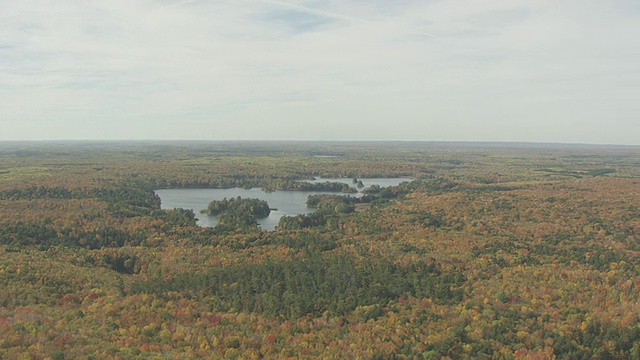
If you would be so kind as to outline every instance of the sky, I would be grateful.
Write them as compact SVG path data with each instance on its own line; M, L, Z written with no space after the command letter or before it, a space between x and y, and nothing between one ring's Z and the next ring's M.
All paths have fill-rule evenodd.
M541 142L640 145L640 0L313 0L0 0L0 140L108 140L112 139L205 140L365 140Z

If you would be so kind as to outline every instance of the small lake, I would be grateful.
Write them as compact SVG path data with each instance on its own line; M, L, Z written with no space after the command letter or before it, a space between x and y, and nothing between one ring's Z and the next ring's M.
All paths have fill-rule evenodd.
M207 189L200 188L188 189L181 188L177 189L160 189L155 191L162 201L161 209L185 208L193 210L198 220L197 225L207 227L213 227L217 225L217 217L199 213L201 209L205 209L211 201L234 197L255 198L267 201L270 207L278 210L272 210L269 216L258 221L261 228L269 231L273 231L282 216L288 216L311 213L316 210L306 206L306 202L309 195L320 194L334 194L359 196L359 194L349 194L338 192L304 191L287 191L279 190L272 192L266 192L259 188L246 189L242 188L220 189ZM378 185L382 187L395 186L403 182L409 182L413 179L405 178L376 178L374 179L360 179L366 187L373 185ZM339 178L341 179L321 178L323 179L309 180L309 182L337 182L346 183L353 186L352 179Z

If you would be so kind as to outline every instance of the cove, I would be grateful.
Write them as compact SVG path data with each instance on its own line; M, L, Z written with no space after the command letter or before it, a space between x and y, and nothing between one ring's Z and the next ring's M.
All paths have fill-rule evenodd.
M307 191L289 191L279 190L272 192L266 192L259 188L246 189L242 188L219 189L201 188L172 188L155 190L156 194L161 198L161 209L183 208L192 210L198 219L197 224L204 227L213 227L217 225L216 217L200 213L200 210L205 209L211 201L234 197L255 198L267 201L270 207L275 209L266 218L258 219L259 227L272 232L282 216L288 216L311 213L316 210L306 206L306 202L309 195L320 194L337 194L355 196L359 196L359 193L349 194L337 192ZM377 185L382 187L395 186L403 182L411 182L411 178L377 178L375 179L360 179L366 187ZM340 182L352 185L352 179L341 178L337 179L329 178L323 178L309 181L310 182Z

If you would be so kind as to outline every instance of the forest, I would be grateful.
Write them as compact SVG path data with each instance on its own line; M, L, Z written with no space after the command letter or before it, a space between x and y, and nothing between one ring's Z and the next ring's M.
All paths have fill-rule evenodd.
M376 142L0 142L0 358L7 359L457 359L640 359L640 147L536 144ZM274 232L261 229L256 220L272 211L266 201L250 198L212 199L204 213L218 215L218 227L199 227L191 209L164 209L155 190L169 188L236 188L270 191L333 191L308 197L307 206L315 212L282 217ZM369 178L412 178L396 187L364 186ZM308 181L319 177L348 179L346 183Z

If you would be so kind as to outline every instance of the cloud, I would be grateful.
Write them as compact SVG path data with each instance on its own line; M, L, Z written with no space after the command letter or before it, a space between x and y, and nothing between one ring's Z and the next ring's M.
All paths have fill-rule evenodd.
M348 139L481 140L639 143L630 130L637 129L636 89L640 81L640 6L632 0L583 2L576 1L441 0L437 1L225 0L162 1L158 0L116 0L105 2L62 0L52 3L29 0L0 3L0 124L4 130L0 138L141 138ZM612 121L618 125L604 136L601 127Z

